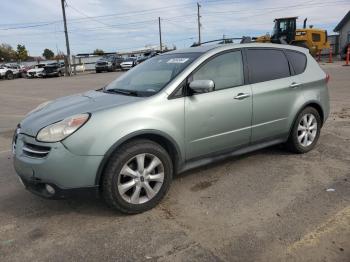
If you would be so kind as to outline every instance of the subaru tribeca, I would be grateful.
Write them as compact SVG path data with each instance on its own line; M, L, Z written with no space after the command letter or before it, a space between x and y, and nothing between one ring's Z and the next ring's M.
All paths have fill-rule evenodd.
M296 153L305 153L313 149L319 137L321 128L329 114L328 77L305 48L282 45L250 43L213 46L204 46L169 52L152 58L139 65L101 89L58 99L41 105L28 114L18 126L13 138L14 166L20 179L28 190L43 197L58 199L79 191L95 191L100 193L109 205L124 213L139 213L154 207L165 195L169 188L173 175L195 167L231 156L244 153L283 142L288 149Z

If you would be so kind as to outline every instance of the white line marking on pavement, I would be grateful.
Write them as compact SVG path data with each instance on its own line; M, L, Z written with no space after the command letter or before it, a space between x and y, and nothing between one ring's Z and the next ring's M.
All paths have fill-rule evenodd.
M4 151L0 151L0 154L4 153L8 153L12 151L10 150L6 150Z

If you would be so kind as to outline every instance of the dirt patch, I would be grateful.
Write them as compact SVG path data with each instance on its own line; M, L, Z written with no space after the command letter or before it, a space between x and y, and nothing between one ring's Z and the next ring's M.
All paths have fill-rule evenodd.
M335 112L334 114L338 117L344 119L349 119L350 117L350 108L341 108L343 109L339 112Z
M44 236L44 233L42 229L38 228L34 229L28 233L29 239L32 240L36 240Z
M191 191L196 192L206 189L210 187L218 181L216 180L212 180L210 181L203 181L198 183L192 187L191 186Z

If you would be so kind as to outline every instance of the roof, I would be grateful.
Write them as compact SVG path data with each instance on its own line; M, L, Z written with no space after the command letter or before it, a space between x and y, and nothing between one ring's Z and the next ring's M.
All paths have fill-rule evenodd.
M350 9L348 12L338 24L334 29L333 31L335 32L339 32L344 25L350 20Z
M222 51L231 49L236 48L278 48L296 50L301 52L308 53L308 49L291 45L287 45L270 43L259 43L254 42L250 43L244 43L240 44L236 43L225 44L221 44L205 45L196 47L192 47L183 49L179 49L172 51L164 53L162 54L167 54L198 53L204 53L208 52L212 50L217 50Z
M294 16L296 17L285 17L275 18L274 21L279 20L292 19L298 19L298 16Z

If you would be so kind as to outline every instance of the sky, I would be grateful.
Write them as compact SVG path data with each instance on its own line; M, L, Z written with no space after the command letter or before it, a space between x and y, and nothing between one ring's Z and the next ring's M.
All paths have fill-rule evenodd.
M197 1L186 0L66 0L66 8L71 54L90 53L97 48L104 50L105 52L128 51L149 46L159 45L158 17L161 18L162 37L163 43L170 47L184 48L189 46L198 39L197 10ZM308 25L312 24L316 28L324 28L331 34L334 28L350 9L350 0L248 0L244 1L234 0L204 0L198 1L200 5L202 41L206 41L225 37L257 36L272 32L274 18L281 17L298 16L298 27L302 27L303 19L308 17ZM7 43L15 47L19 44L24 44L31 56L40 56L47 47L56 53L60 51L66 52L61 4L61 0L2 0L0 12L0 43Z

